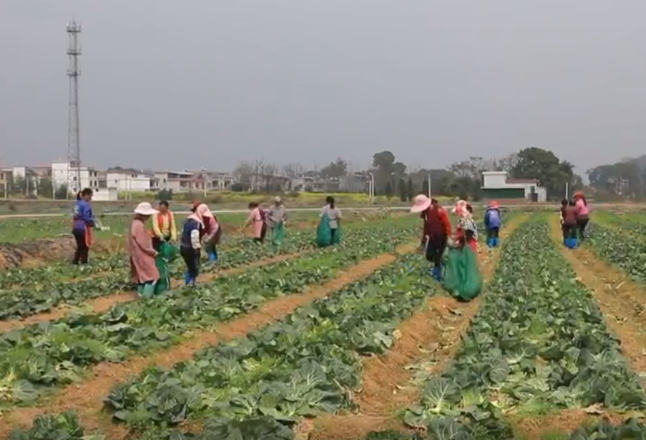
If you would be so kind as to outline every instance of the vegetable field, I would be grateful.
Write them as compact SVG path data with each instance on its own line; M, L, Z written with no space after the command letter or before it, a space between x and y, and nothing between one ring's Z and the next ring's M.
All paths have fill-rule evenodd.
M366 218L345 223L343 244L322 249L312 246L313 228L293 228L282 247L257 246L240 235L225 242L218 265L204 264L200 284L194 288L176 287L168 294L149 300L138 299L129 286L127 261L124 254L98 256L94 266L72 271L64 262L0 272L0 440L307 440L549 440L646 439L646 390L646 254L642 214L617 215L601 212L592 221L586 240L574 251L562 247L557 214L512 212L505 214L501 249L486 249L482 230L478 259L486 283L482 295L467 304L455 301L431 276L429 263L416 251L422 231L417 216ZM172 265L173 278L179 279L184 268L178 261Z

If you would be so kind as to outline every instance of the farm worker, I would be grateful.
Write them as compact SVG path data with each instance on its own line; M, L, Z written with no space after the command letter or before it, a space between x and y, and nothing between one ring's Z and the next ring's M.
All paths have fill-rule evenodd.
M567 206L563 210L563 223L564 243L568 248L572 249L576 248L577 244L577 224L578 226L577 208L574 201L569 201Z
M192 208L193 213L184 221L180 243L180 253L186 265L187 269L185 276L185 285L195 285L199 273L201 246L202 248L201 239L204 235L205 228L204 223L204 209Z
M457 216L458 222L456 232L456 240L460 246L468 245L472 249L474 253L478 253L477 232L477 227L473 219L472 215L468 210L466 201L462 200L459 200L454 207L452 212Z
M485 213L484 219L484 223L487 233L487 245L492 248L499 246L499 234L502 223L500 209L499 205L497 201L492 201L489 205Z
M253 241L257 243L263 243L266 233L267 228L266 219L266 215L264 211L260 208L258 203L254 202L250 202L248 205L249 213L248 217L243 227L243 228L247 228L248 226L253 225L254 236Z
M424 222L423 227L422 247L425 247L425 256L428 261L433 263L432 277L438 281L442 281L442 258L452 232L451 231L451 224L445 209L441 207L436 199L430 199L424 195L418 195L415 199L411 212L416 214L419 213Z
M159 279L160 275L156 264L156 258L158 253L154 248L152 242L152 238L146 230L145 223L158 212L147 202L142 202L134 209L134 216L131 224L127 242L130 259L131 273L132 281L137 284L137 290L140 296L147 298L152 297L155 292L155 285Z
M153 215L152 223L153 233L153 247L159 252L160 247L163 242L175 242L177 239L177 232L174 214L170 211L168 202L164 200L159 202L157 213Z
M321 218L321 222L327 222L327 227L329 228L330 240L330 244L336 244L340 242L340 227L342 216L341 210L335 206L335 198L329 195L326 199L326 205L322 207L319 217Z
M578 192L574 194L575 204L577 211L577 227L579 234L579 239L582 240L585 238L585 231L587 226L589 222L589 210L587 202L583 193L582 192Z
M73 217L73 226L72 231L76 244L76 249L73 261L74 265L84 264L88 264L89 250L92 244L93 238L92 230L95 226L95 222L90 203L94 192L89 188L85 188L77 194L77 200L74 208Z
M280 244L284 236L287 217L286 209L283 204L281 197L277 196L274 199L274 203L268 210L266 215L268 226L271 232L272 243L276 245Z
M217 246L219 243L221 236L221 228L216 216L212 213L206 204L196 201L193 205L192 212L199 214L203 223L203 228L200 233L200 239L204 244L204 248L207 253L209 261L213 263L217 262L218 258Z

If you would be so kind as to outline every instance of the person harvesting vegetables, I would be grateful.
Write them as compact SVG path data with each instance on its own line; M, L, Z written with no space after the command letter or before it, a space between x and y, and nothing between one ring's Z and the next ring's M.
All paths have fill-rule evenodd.
M340 243L341 239L341 231L340 226L342 215L341 210L336 206L334 197L328 196L326 199L326 205L321 210L320 215L319 213L320 221L317 230L317 244L319 247L323 247Z
M202 220L203 224L203 228L200 232L200 240L204 243L204 247L210 262L215 263L218 259L217 245L219 244L221 237L221 227L215 215L210 210L207 205L197 200L193 205L192 212L197 213Z
M499 205L497 201L492 201L489 205L485 213L484 220L484 224L486 229L487 235L487 245L491 248L496 248L499 244L499 235L500 229L502 225L502 218Z
M260 208L258 203L254 202L250 202L248 205L249 213L248 217L244 225L243 224L243 229L249 227L247 226L253 225L253 230L254 236L253 241L259 244L263 243L267 231L266 216L265 212Z
M153 245L155 250L159 251L162 243L171 241L174 242L177 240L177 230L174 215L172 211L170 211L168 202L164 200L159 202L157 213L153 215L152 223L153 233Z
M568 248L573 249L577 247L577 233L578 215L578 211L576 205L574 201L569 201L567 206L563 208L563 225L564 243Z
M269 229L271 232L271 240L274 245L278 245L281 243L284 236L285 227L287 219L287 213L282 201L281 197L277 196L274 199L274 204L267 211L266 217Z
M575 192L574 197L575 205L577 209L577 225L579 240L583 241L585 237L585 233L589 220L589 210L587 200L582 192Z
M457 216L458 222L456 232L456 240L461 247L467 245L472 249L474 253L478 253L477 232L477 227L473 219L472 215L467 208L467 202L463 200L459 200L454 207L452 212Z
M88 264L89 252L93 239L92 229L96 226L90 202L92 200L93 192L90 188L85 188L77 194L77 199L73 213L73 222L72 233L75 239L76 245L76 250L73 260L73 264L77 265L82 264Z
M131 276L132 280L137 286L137 290L140 295L144 297L150 297L154 295L155 291L155 285L159 279L160 275L156 264L156 258L158 253L154 248L152 242L152 238L146 230L145 224L157 211L147 202L143 202L138 205L134 211L134 216L129 231L127 244L130 258Z
M451 224L445 209L441 207L436 199L430 199L426 196L422 194L416 197L411 212L417 214L418 212L423 220L423 233L421 246L425 249L425 256L427 260L433 264L432 275L435 280L442 281L442 258L452 232L451 229Z
M195 285L197 278L199 274L200 258L202 243L202 238L205 232L204 217L205 209L197 209L199 205L193 209L193 213L187 218L183 225L180 243L180 253L186 265L187 269L185 276L185 285Z

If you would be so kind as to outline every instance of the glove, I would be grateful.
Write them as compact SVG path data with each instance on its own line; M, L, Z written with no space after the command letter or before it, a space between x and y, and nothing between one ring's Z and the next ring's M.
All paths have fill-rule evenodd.
M453 238L451 237L449 237L447 241L447 245L450 247L454 247L455 246L455 242Z

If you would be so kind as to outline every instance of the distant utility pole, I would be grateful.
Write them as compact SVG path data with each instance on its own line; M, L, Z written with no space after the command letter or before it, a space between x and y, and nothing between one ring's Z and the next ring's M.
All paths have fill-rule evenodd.
M71 189L74 193L82 189L81 174L80 168L81 164L80 141L79 116L78 89L78 78L81 74L80 67L79 58L81 54L80 43L80 34L83 28L74 21L67 23L66 31L68 35L68 47L67 52L69 60L69 65L67 73L69 80L69 104L68 127L68 193Z

